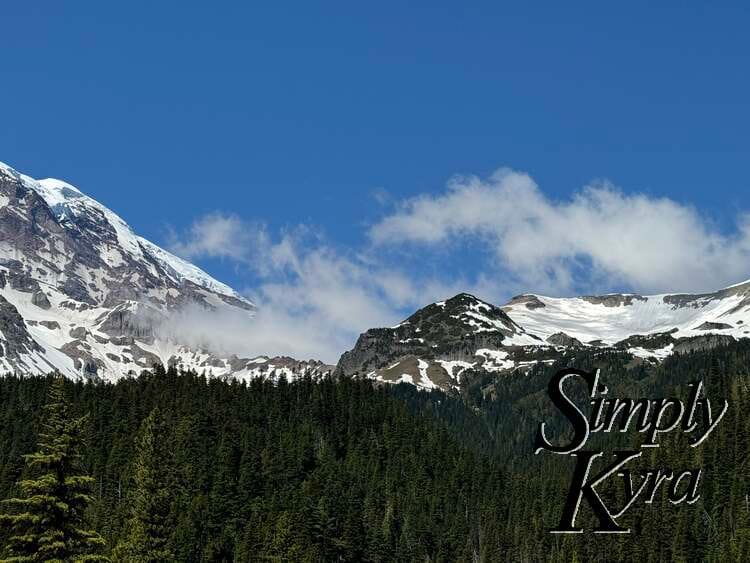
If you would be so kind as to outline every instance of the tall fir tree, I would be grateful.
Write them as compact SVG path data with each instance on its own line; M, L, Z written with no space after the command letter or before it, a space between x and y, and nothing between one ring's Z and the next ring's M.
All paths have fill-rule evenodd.
M94 479L81 471L80 462L83 430L86 418L72 418L70 404L65 394L65 380L58 375L52 381L44 411L44 421L38 441L38 451L25 456L27 477L17 483L19 497L7 499L2 503L8 508L8 513L0 515L0 523L9 528L11 533L5 545L6 558L1 562L72 562L109 561L99 554L106 543L102 537L85 526L85 512L92 500L90 492Z
M118 543L113 555L116 561L131 563L154 563L174 560L174 555L169 544L172 527L170 522L171 500L174 496L169 485L171 481L170 470L171 465L166 448L167 441L165 421L159 409L154 409L142 423L137 441L135 456L132 470L133 486L127 500L130 512L125 528L124 538Z

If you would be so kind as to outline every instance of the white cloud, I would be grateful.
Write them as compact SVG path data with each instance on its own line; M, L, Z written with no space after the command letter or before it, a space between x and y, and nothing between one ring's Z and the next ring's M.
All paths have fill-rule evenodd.
M381 206L385 206L391 203L394 197L385 188L379 187L371 191L371 196L377 204Z
M588 186L568 201L556 202L545 196L528 175L503 168L485 180L472 176L453 179L443 194L422 196L403 202L397 210L372 227L369 234L374 244L380 246L413 243L426 247L456 243L480 244L493 250L495 263L485 265L484 276L496 273L505 281L531 291L564 294L585 288L623 285L642 292L714 290L748 277L750 252L750 223L744 215L733 235L722 234L692 207L664 198L625 194L606 183Z
M565 201L556 201L545 195L528 175L503 168L485 180L472 176L453 179L443 193L425 195L398 203L394 211L369 229L371 247L354 249L335 247L312 228L302 226L274 236L262 225L217 212L197 220L181 237L173 236L172 250L188 258L216 257L229 259L250 269L259 281L249 294L259 307L254 320L234 313L205 317L205 312L190 311L190 315L201 315L200 322L178 322L179 326L200 326L193 339L237 355L289 355L299 358L315 357L333 363L368 328L393 325L421 306L466 290L497 303L521 291L565 295L629 288L643 293L714 290L746 278L750 269L750 220L743 215L733 233L723 234L694 208L669 199L623 193L607 183L591 185Z
M335 363L342 352L352 347L358 335L367 328L393 325L402 319L404 312L423 305L425 299L446 297L451 290L435 282L417 285L408 277L365 256L334 249L309 227L299 227L274 239L263 226L215 213L200 219L189 230L183 242L174 237L170 250L194 258L204 256L229 257L251 268L262 282L247 295L259 306L255 318L233 312L209 313L201 309L183 311L174 324L181 327L199 327L199 333L186 335L183 328L181 335L210 348L240 355L289 355L299 358L314 358ZM203 234L208 234L207 240L200 239ZM230 254L222 249L233 249Z
M173 252L187 259L206 257L228 258L240 262L245 262L249 259L248 250L256 248L259 242L256 238L263 235L264 231L257 228L248 228L244 221L235 215L216 212L205 216L194 222L182 241L175 232L171 232L170 248Z

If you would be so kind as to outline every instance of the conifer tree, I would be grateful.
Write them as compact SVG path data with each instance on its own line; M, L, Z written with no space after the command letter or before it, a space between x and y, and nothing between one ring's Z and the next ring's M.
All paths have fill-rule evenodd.
M133 465L133 487L128 497L130 514L125 526L124 537L115 549L114 556L115 560L131 563L142 563L159 562L175 560L169 545L170 531L170 501L172 495L169 489L170 476L169 471L170 464L166 452L166 425L159 410L155 408L142 423L138 437Z
M0 522L11 530L5 548L7 557L2 562L37 562L70 561L74 562L105 561L109 559L98 554L106 543L100 535L85 526L85 510L93 500L89 493L94 479L80 471L80 454L82 433L86 418L71 418L70 404L65 395L65 380L58 375L52 381L44 411L44 423L38 441L38 451L24 457L28 476L16 483L20 496L3 501L9 512L0 516Z

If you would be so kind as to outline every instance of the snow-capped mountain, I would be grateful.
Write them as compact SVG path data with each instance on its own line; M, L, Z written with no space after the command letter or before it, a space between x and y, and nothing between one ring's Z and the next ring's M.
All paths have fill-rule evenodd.
M154 363L177 364L214 376L240 379L294 377L307 373L319 377L334 369L320 362L268 357L247 358L227 357L204 346L190 345L171 321L188 309L254 316L255 305L202 270L137 235L118 215L72 186L59 180L35 180L0 163L0 373L41 374L56 370L72 378L115 379L150 368ZM669 355L750 337L750 281L709 294L644 296L629 294L559 298L525 294L499 307L464 293L421 309L395 327L371 329L361 335L353 349L341 357L335 373L367 377L383 383L408 382L422 388L458 389L465 374L473 372L504 374L540 362L551 362L567 351L585 348L614 348L646 361L657 361Z
M570 298L553 298L529 294L517 296L502 307L497 307L468 294L460 294L448 300L425 307L395 327L370 330L361 335L353 349L343 355L337 367L337 374L364 376L383 383L411 383L421 388L459 389L464 375L469 372L508 373L541 362L551 362L570 350L614 348L646 361L658 361L672 354L715 346L742 338L750 338L750 281L708 294L681 294L646 296L631 294L616 294Z
M35 180L0 162L0 373L41 374L56 370L70 377L115 379L150 368L154 363L177 364L214 376L233 376L238 378L294 376L308 371L320 375L329 369L319 362L300 362L287 358L225 358L181 342L173 329L166 337L162 330L173 313L188 307L253 315L254 304L198 268L137 235L118 215L67 183L55 179Z
M574 298L555 298L533 295L521 295L512 300L502 308L516 321L538 337L548 340L555 334L564 334L585 344L614 346L636 335L652 335L668 333L674 341L711 334L727 335L736 338L748 337L750 331L750 282L744 282L716 292L707 294L669 294L650 296L631 294L613 294L601 296L586 296ZM670 343L661 349L649 348L651 353L667 354L675 343Z
M337 367L337 373L344 375L358 375L389 383L408 382L427 389L453 387L460 379L460 374L468 367L480 365L489 371L511 367L506 347L540 346L544 342L532 335L516 323L501 309L463 292L446 301L435 303L423 308L395 327L369 330L360 336L354 348L342 356Z

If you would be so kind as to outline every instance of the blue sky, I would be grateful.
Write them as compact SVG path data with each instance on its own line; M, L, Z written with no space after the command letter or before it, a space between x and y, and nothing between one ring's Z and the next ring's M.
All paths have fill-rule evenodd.
M392 299L382 316L363 314L358 323L383 322L411 309L417 302L457 288L473 289L495 300L519 291L566 293L631 289L638 291L698 290L750 277L745 265L744 213L748 206L750 135L750 76L747 72L750 8L741 3L567 3L328 2L324 3L82 2L15 2L3 8L0 160L32 176L64 178L119 213L142 235L181 252L221 279L268 300L268 288L306 288L303 269L278 264L278 253L285 243L297 260L317 255L362 272L341 274L346 278L398 271L412 287ZM619 261L587 242L567 241L575 250L530 255L507 248L532 225L543 224L542 235L555 236L550 224L593 208L600 210L588 219L657 234L660 216L672 217L677 226L664 236L679 247L690 232L711 241L693 258L706 266L695 271L683 257L662 274L628 272L652 269L653 257L641 262L636 254ZM475 230L472 217L428 237L405 223L449 220L439 206L460 206L477 193L504 200L523 175L490 179L503 166L528 174L536 185L521 194L526 210L548 210L509 234L495 225ZM198 239L217 233L235 238L219 246L258 244L257 248L224 252ZM476 175L482 186L473 188L445 188L454 175ZM640 208L632 226L601 211L605 191L620 218ZM400 290L380 283L369 306L374 309L377 295ZM582 190L593 183L603 192L579 198ZM689 249L669 246L660 250L686 254ZM715 266L737 257L734 267Z

